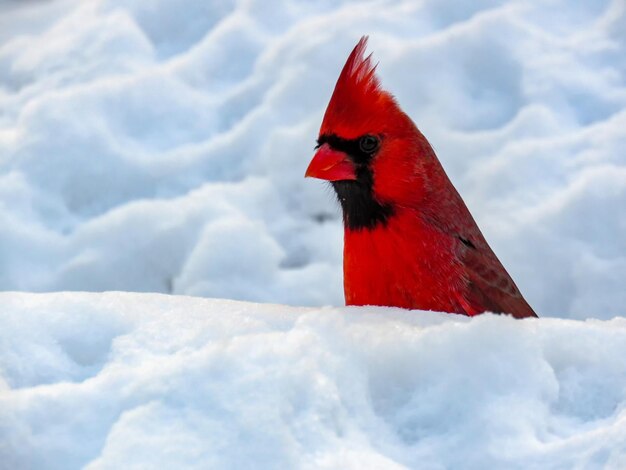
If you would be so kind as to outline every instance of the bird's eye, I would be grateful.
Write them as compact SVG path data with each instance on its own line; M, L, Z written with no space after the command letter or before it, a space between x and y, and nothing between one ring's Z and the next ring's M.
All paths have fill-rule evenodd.
M359 139L359 146L361 150L366 153L373 153L378 148L380 141L376 136L370 135L365 135Z

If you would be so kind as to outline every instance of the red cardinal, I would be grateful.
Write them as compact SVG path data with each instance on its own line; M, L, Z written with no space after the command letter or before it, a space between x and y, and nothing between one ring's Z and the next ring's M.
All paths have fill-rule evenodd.
M370 57L364 57L367 40L364 36L354 48L342 70L322 122L316 152L305 175L330 181L343 210L344 234L344 289L346 305L375 305L450 312L472 316L486 311L510 314L517 318L537 317L486 241L462 199L448 178L429 143L388 92L382 90Z

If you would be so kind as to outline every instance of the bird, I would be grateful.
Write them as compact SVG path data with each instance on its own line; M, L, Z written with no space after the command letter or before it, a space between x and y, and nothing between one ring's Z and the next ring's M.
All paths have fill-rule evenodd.
M428 310L473 316L487 312L506 314L519 318L537 316L487 242L469 210L447 175L430 144L408 115L403 112L393 95L382 88L371 53L365 58L368 38L364 35L353 49L340 73L322 120L314 155L304 176L330 181L342 210L344 231L343 272L345 303L352 306L387 306L415 310Z

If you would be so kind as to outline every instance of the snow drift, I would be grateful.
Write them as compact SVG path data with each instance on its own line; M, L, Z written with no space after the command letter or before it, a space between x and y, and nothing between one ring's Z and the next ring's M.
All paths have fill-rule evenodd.
M56 294L0 294L0 469L234 468L319 468L340 469L387 468L520 468L623 468L626 463L626 361L626 318L607 321L547 319L517 321L505 316L484 315L473 319L454 315L380 308L300 308L152 294L109 293L101 294L60 293Z
M56 0L0 3L0 289L36 291L73 290L120 290L151 291L315 306L341 303L341 222L333 197L320 182L302 180L326 103L346 56L362 34L369 34L383 85L393 93L429 139L492 246L536 311L543 315L578 318L623 316L626 298L626 154L626 4L622 1L406 1L312 2L295 0L179 1Z
M133 290L314 306L300 308L153 294L0 293L0 469L265 468L521 468L626 468L626 325L626 309L626 3L622 1L382 0L352 1L60 0L20 2L0 0L0 290ZM521 321L491 314L475 318L378 308L318 308L341 303L341 221L331 194L320 183L302 180L324 109L344 59L362 34L369 34L382 82L428 137L490 243L542 319Z

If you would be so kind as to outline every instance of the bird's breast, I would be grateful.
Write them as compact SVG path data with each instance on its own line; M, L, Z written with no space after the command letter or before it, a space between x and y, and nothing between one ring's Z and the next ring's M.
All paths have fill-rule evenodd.
M370 230L351 230L346 228L344 236L344 290L347 305L370 305L393 306L413 309L459 311L457 292L463 289L464 280L451 240L423 222L413 213L398 212L385 224Z

